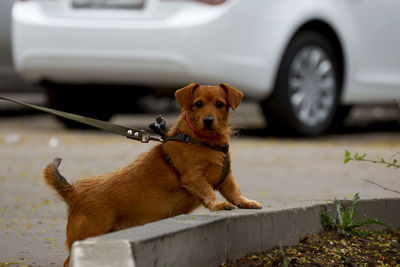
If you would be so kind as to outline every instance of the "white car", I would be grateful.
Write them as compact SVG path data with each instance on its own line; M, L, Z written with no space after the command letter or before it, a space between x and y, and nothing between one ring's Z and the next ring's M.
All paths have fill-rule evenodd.
M247 99L260 102L269 125L290 130L303 135L315 135L323 133L331 125L344 116L352 104L387 104L400 97L400 0L274 0L26 0L15 2L12 13L13 39L13 55L15 67L22 76L34 83L42 83L48 87L55 107L69 101L74 101L74 106L84 98L83 90L76 91L62 85L81 84L138 85L154 88L171 90L192 82L204 84L217 84L224 82L244 91ZM101 98L96 91L89 91L94 97ZM103 106L92 107L96 114Z

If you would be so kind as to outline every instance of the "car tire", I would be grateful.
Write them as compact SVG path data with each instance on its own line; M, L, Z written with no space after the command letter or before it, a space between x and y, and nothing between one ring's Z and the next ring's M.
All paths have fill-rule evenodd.
M84 88L77 86L57 84L47 82L42 85L46 90L48 105L51 108L96 119L107 121L112 117L113 113L111 112L112 108L109 103L106 103L107 99L102 92L97 92L94 94ZM88 129L93 127L78 122L57 116L56 118L64 125L69 128L78 129Z
M337 59L337 55L333 47L327 39L318 33L310 31L303 31L295 35L288 46L281 62L277 75L274 92L266 101L262 103L262 109L267 121L268 126L273 130L282 132L290 135L293 133L304 136L313 136L322 134L327 130L335 118L335 114L341 89L342 70Z

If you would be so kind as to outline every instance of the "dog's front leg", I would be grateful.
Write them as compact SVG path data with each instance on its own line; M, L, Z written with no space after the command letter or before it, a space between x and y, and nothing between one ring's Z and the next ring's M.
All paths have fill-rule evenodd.
M181 182L182 186L188 190L192 195L196 197L201 201L204 206L213 211L224 210L230 210L236 207L230 203L226 202L222 202L218 200L214 191L210 184L200 175L196 176L191 175L189 176L181 176Z
M219 189L220 193L224 196L224 198L235 205L240 208L247 209L261 209L262 205L256 201L252 200L250 200L242 196L241 192L239 187L235 181L230 171L224 182L220 187Z

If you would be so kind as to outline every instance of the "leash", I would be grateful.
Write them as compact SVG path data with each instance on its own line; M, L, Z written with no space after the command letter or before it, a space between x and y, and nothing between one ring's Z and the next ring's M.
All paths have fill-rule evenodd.
M26 103L11 99L0 96L0 100L4 100L18 104L37 110L48 113L71 120L100 129L120 135L125 137L131 139L139 141L143 143L147 143L150 141L154 141L163 142L163 138L165 137L165 122L161 116L157 117L157 124L153 123L149 126L153 131L153 133L150 133L144 130L140 130L132 128L128 128L123 126L104 121L91 118L79 115L48 108Z

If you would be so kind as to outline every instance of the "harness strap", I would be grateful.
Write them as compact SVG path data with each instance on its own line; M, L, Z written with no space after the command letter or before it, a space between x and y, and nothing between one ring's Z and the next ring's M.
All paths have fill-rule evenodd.
M223 169L219 182L217 184L213 186L214 190L216 190L225 180L228 174L230 167L230 162L228 154L226 152L225 156Z
M189 136L182 133L179 133L178 135L171 137L165 138L163 143L161 147L162 147L163 155L165 160L178 176L180 176L179 172L177 170L168 154L165 150L164 145L167 141L177 141L185 143L189 143L206 146L207 147L214 150L225 153L224 161L224 165L223 168L222 173L218 182L212 187L215 191L225 180L228 174L230 167L230 161L228 152L229 150L229 144L226 144L222 146L215 146L205 142L202 142Z
M189 143L201 145L205 146L214 150L221 151L219 152L227 153L229 150L229 144L226 144L222 146L218 146L209 144L210 143L200 141L182 133L178 133L180 134L170 137L164 138L164 142L171 141L177 141L185 143Z
M180 176L180 175L176 168L175 167L171 159L167 153L166 152L164 148L164 144L165 144L164 142L161 146L163 154L165 160L176 174L179 178Z

